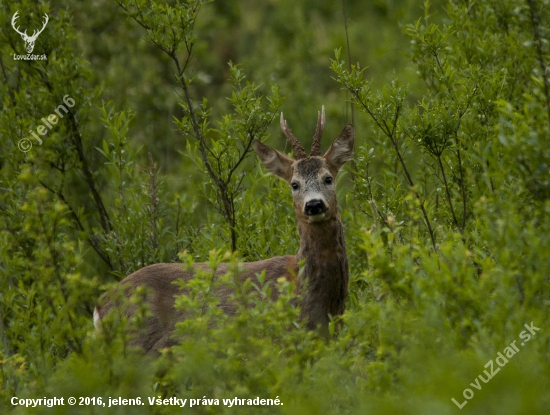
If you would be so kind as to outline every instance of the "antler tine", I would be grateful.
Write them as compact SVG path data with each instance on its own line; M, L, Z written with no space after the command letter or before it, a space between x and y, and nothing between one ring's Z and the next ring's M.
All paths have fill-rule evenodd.
M22 36L26 36L26 29L24 33L19 30L19 27L16 27L16 20L17 20L19 16L18 15L18 11L16 11L12 18L12 26L16 32Z
M321 145L320 147L321 138L325 125L325 108L323 104L321 112L318 112L318 118L316 130L313 138L311 150L311 156L320 156Z
M299 160L307 157L304 149L301 145L298 140L291 132L288 126L287 122L284 118L283 114L281 111L280 122L281 128L286 137L293 147L294 151L295 160Z
M45 28L46 26L49 21L49 17L45 12L43 17L44 23L42 29L39 31L42 32Z
M44 30L46 26L49 21L49 16L45 13L44 12L43 21L44 19L43 27L39 30L34 30L33 34L31 37L32 39L36 39Z

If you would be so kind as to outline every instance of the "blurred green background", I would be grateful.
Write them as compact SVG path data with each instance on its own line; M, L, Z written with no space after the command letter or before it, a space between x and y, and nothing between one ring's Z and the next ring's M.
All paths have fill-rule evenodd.
M282 0L156 1L0 1L0 147L0 412L5 413L127 413L452 414L549 414L550 278L550 103L549 66L550 4L549 0L327 1ZM281 151L291 153L277 122L281 110L297 138L309 149L321 105L327 107L323 151L353 117L356 134L355 155L338 176L338 194L350 264L350 291L342 324L333 323L330 343L303 329L289 283L266 287L259 280L235 289L239 315L231 320L217 312L206 275L195 277L192 291L177 302L194 315L176 328L182 342L154 360L128 348L128 326L148 313L144 306L134 322L115 316L108 330L95 334L91 316L98 297L134 270L155 262L250 261L297 252L299 239L288 185L267 174L247 145L256 138ZM84 405L28 408L13 404L13 398L57 397L141 398L145 406ZM33 54L47 54L47 60L20 60L25 44L10 22L18 10L17 26L31 34L47 12L50 21L37 39ZM283 406L223 406L223 399L280 398ZM61 104L70 108L38 141L32 135ZM149 404L148 397L200 400L193 408ZM266 301L269 290L281 290L278 302ZM509 356L505 367L497 365L498 352ZM506 349L515 340L520 352ZM201 399L219 399L219 406ZM140 291L130 301L140 301Z

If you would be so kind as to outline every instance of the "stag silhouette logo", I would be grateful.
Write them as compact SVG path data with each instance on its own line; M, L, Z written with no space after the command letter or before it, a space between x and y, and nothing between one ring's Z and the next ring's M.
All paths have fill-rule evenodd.
M44 13L44 20L42 28L39 30L35 30L31 36L27 35L27 29L22 33L16 25L16 21L18 17L18 11L16 11L12 18L12 21L11 21L13 29L21 36L25 43L25 48L27 53L31 54L34 48L36 39L45 28L49 20L48 14Z

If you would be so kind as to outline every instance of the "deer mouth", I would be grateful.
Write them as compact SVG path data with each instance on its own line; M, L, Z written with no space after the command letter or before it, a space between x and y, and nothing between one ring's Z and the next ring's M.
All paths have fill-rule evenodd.
M326 214L326 213L322 212L324 213L312 214L314 215L308 215L308 217L311 221L316 222L316 221L320 221L325 218Z

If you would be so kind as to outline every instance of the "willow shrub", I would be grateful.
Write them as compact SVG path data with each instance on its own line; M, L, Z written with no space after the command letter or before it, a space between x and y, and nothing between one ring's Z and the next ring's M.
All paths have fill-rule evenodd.
M210 181L196 185L205 198L167 195L154 160L130 148L132 114L100 103L85 82L85 63L79 62L63 71L54 65L41 72L21 61L7 68L8 77L19 71L25 82L3 84L1 187L0 273L1 375L0 406L13 413L282 413L297 414L413 413L546 414L550 407L549 317L550 221L547 136L550 123L550 95L548 85L548 1L449 1L442 24L436 24L426 2L426 18L403 28L411 40L410 58L426 87L412 92L397 80L379 91L373 89L358 64L348 70L337 54L332 66L336 81L349 91L353 104L372 127L368 137L358 136L354 166L339 178L351 273L347 313L331 323L332 340L328 343L302 328L291 284L282 278L275 287L264 284L261 274L243 285L235 284L240 261L296 252L298 239L287 185L265 173L246 153L232 184L235 220L230 230L224 212L198 214L204 204L224 201ZM127 273L152 262L177 260L178 254L185 268L200 260L209 262L213 270L222 261L231 262L230 273L216 280L211 272L198 272L190 283L190 292L177 298L177 306L189 310L190 318L176 325L180 343L153 359L129 348L126 326L140 323L148 311L144 306L131 322L113 316L100 334L94 332L90 315L97 297ZM272 118L280 102L275 91L266 109L256 89L239 74L232 99L234 113L210 129L210 109L203 103L204 128L221 173L232 171L220 156L225 147L245 142L252 129L265 139L264 122ZM17 139L33 126L33 113L49 114L66 92L75 98L74 117L64 119L43 146L25 155L16 149ZM137 398L144 406L66 406L25 408L10 405L12 398L68 397ZM220 312L211 293L218 283L232 285L239 314L231 319ZM195 16L188 6L155 6L147 17L148 24L165 23L182 12L191 24ZM232 405L236 399L277 399L282 405L258 406ZM187 156L205 168L196 143L191 136ZM90 115L95 111L108 133L99 141ZM192 120L187 116L176 122L183 134L193 133ZM56 47L59 63L71 56L69 44ZM187 409L155 401L187 398ZM69 22L53 22L48 41ZM8 21L14 10L2 5L2 20ZM224 253L237 241L241 256ZM277 302L266 301L272 289L281 292ZM129 301L140 301L142 290ZM162 30L154 38L162 44Z

